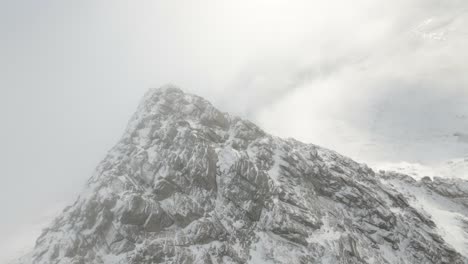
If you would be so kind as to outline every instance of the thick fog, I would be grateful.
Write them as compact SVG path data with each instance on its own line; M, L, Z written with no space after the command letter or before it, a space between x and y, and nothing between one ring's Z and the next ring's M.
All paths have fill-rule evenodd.
M369 163L402 161L428 163L464 156L468 150L468 144L459 139L468 133L468 2L461 0L360 0L352 1L260 0L238 1L211 0L193 1L119 1L0 0L0 92L1 144L0 157L2 172L0 176L0 264L32 246L42 227L62 208L73 200L106 152L118 139L144 92L149 88L172 82L187 91L204 97L221 109L250 119L270 133L283 137L291 137L337 150L360 161Z

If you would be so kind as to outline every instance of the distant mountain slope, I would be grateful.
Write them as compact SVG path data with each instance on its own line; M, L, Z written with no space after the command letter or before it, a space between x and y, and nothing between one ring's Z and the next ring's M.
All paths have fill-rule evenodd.
M34 251L18 263L52 264L129 263L323 263L468 263L465 251L447 235L440 232L439 219L423 211L413 201L412 187L435 192L455 206L458 214L466 216L468 193L451 191L452 185L441 180L437 186L416 184L404 176L388 173L376 173L363 164L359 164L332 151L310 144L271 136L251 122L221 112L201 97L184 93L178 88L167 86L147 93L130 122L122 138L99 165L83 192L73 205L66 208L38 239ZM404 189L398 184L408 182Z
M402 174L398 174L391 172L385 172L383 177L389 185L399 190L408 200L411 206L429 216L436 225L439 233L445 241L465 256L468 256L468 181L455 178L451 179L436 177L432 179L426 176L419 180L415 180L411 177Z
M436 177L445 178L452 178L459 179L468 180L468 158L457 158L459 159L454 159L444 162L438 164L428 165L423 164L406 162L392 163L383 163L375 164L374 168L378 170L394 171L402 174L406 174L411 176L416 179L420 179L426 176L432 178Z

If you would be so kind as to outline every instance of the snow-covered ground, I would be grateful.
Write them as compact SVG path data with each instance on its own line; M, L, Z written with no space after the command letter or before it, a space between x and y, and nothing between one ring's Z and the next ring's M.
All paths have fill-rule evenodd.
M407 197L410 204L419 211L427 214L436 225L438 230L438 234L449 244L464 256L468 257L468 230L467 226L468 220L468 211L465 205L457 201L457 199L451 199L429 188L423 184L410 184L407 182L401 181L395 178L389 178L387 184L397 189ZM457 184L451 186L463 191L467 194L468 188L466 181L464 184ZM423 177L413 170L412 172L416 179ZM413 169L422 169L414 166Z
M458 178L468 180L468 158L457 158L444 162L431 165L423 164L419 163L403 162L392 163L390 162L384 162L373 164L372 167L377 170L393 171L408 175L418 180L426 176L431 178L435 177L454 178Z

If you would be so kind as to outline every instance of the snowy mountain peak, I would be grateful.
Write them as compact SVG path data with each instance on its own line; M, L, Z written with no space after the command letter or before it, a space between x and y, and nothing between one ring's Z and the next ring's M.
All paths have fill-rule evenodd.
M439 233L437 224L430 215L411 204L410 194L398 190L395 186L406 178L376 173L363 164L359 164L330 150L291 139L286 140L269 135L251 122L221 112L201 97L187 94L172 85L148 91L132 118L122 138L99 165L82 194L73 205L66 208L38 239L34 251L19 262L40 264L117 263L201 263L205 264L230 263L468 263L465 252L458 250L460 245L447 242ZM467 215L460 204L458 215ZM453 203L459 204L460 196Z
M185 93L178 87L172 85L168 85L161 88L153 89L149 90L145 95L137 113L137 115L144 115L146 118L157 115L159 117L186 119L188 121L193 121L208 126L215 126L223 128L227 128L229 125L228 115L217 110L212 104L201 97L194 95Z

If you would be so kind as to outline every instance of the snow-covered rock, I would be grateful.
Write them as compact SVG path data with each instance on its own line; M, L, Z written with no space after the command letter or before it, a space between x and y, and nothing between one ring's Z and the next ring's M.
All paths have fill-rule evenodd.
M431 178L426 176L417 181L409 176L392 172L383 172L383 177L389 186L399 190L408 200L411 206L429 217L435 224L437 228L437 233L450 245L463 255L468 258L468 181L456 178L450 179L437 177Z
M73 205L66 208L38 239L34 251L17 263L25 264L174 263L364 263L468 263L461 241L451 241L451 229L442 234L440 225L447 222L434 217L413 200L412 188L433 193L454 204L454 214L466 216L466 189L455 190L456 185L441 179L439 184L419 183L398 174L376 173L366 166L324 148L290 139L283 139L271 136L251 122L221 112L201 97L184 93L173 85L148 91L132 118L122 138L99 165L83 192ZM460 223L467 219L460 216Z

